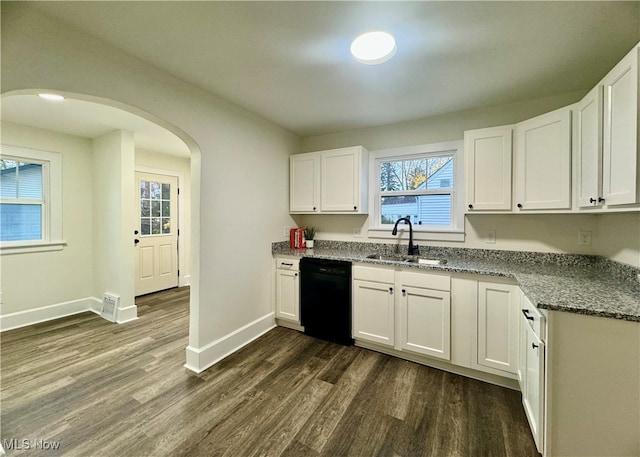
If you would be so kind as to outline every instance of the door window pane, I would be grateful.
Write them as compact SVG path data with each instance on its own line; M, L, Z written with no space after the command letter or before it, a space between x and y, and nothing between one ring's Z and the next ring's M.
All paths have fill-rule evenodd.
M151 219L151 234L155 235L161 233L160 228L160 219L159 217L155 217Z
M151 199L153 200L157 200L161 198L161 184L156 182L152 182L150 183L151 187Z
M150 200L141 200L141 217L148 217L151 215L150 212Z
M151 216L156 217L158 217L162 214L160 214L161 210L161 205L160 201L151 201Z
M150 197L150 183L147 181L140 181L141 199L149 199Z
M141 235L150 235L171 234L171 185L167 183L163 183L150 181L140 181L141 194L140 209L140 228Z
M151 233L151 225L150 218L141 218L141 234L144 235L150 235Z
M168 218L162 218L162 233L165 234L170 234L171 232L171 226L170 219Z

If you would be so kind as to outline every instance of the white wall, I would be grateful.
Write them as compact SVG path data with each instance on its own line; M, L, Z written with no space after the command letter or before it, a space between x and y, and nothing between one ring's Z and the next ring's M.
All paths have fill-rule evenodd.
M193 195L192 282L190 341L193 369L205 367L217 353L218 343L240 328L269 316L271 312L271 241L282 238L282 227L294 224L288 213L288 155L300 151L300 138L226 101L194 87L87 34L41 14L27 3L4 3L2 7L2 90L4 94L20 90L45 89L62 91L69 95L76 94L129 110L155 122L177 134L197 153L192 158Z
M134 199L134 158L135 154L133 132L119 130L105 135L92 141L93 197L93 266L93 295L100 298L106 292L120 296L120 301L117 319L121 322L136 318L136 311L134 301L134 253L133 244L135 224L133 203Z
M2 315L83 299L92 296L92 236L93 224L91 216L92 209L91 158L91 142L87 139L50 131L6 122L1 122L3 144L44 151L58 152L62 155L63 237L67 244L62 251L6 255L0 258L1 274L1 287L3 296Z
M598 232L596 252L613 260L631 265L640 268L640 213L617 213L598 216Z
M190 279L191 251L191 223L190 219L191 211L191 164L189 158L178 157L147 150L136 148L135 153L135 163L136 167L147 167L152 169L163 170L180 173L183 181L179 182L180 192L180 203L181 205L180 214L184 216L180 222L180 242L179 263L181 282L185 280L188 285Z
M480 108L388 125L354 130L303 138L302 151L307 152L356 145L363 145L371 151L375 150L442 142L462 139L465 130L504 125L513 124L573 103L580 100L587 92L580 91L516 103Z

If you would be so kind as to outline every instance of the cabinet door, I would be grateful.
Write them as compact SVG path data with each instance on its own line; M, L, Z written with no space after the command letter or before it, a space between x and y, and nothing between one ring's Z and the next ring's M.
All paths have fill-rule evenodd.
M299 307L300 299L299 275L298 271L286 270L277 269L276 272L276 317L300 323Z
M353 331L352 336L357 339L365 340L392 347L394 346L394 284L380 283L358 280L353 280Z
M315 212L319 211L320 182L320 156L316 154L302 154L290 156L290 212Z
M638 203L638 84L638 55L640 48L634 48L603 80L604 91L603 178L605 204L609 205L628 204Z
M519 340L518 345L518 367L517 371L519 387L524 397L525 394L526 380L526 353L527 331L528 324L525 317L521 315L518 320L518 336Z
M401 286L400 294L398 298L399 310L399 338L398 345L400 349L436 357L441 359L450 360L451 356L450 346L451 314L450 292L429 289Z
M571 111L568 107L525 121L516 125L515 187L516 210L571 209L571 203Z
M359 148L345 148L339 150L323 152L321 162L322 162L321 185L321 210L324 212L358 212L360 204L359 198L360 190L360 159Z
M497 210L510 210L512 206L512 126L466 131L464 132L467 207L468 211Z
M513 285L478 282L478 307L477 360L478 365L511 373L517 375L518 361L518 318L519 306L518 287Z
M544 396L544 375L545 345L537 336L529 325L525 325L526 329L526 363L525 386L523 394L523 404L538 451L542 453L543 443L543 424L544 416L543 412Z
M602 200L602 86L598 85L575 106L574 112L575 142L574 148L575 154L576 186L577 196L576 194L577 206L582 208L586 207L601 206Z

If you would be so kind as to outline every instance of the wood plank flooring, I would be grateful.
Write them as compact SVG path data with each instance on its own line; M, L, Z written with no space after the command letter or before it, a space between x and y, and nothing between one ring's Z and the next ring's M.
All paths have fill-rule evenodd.
M198 376L183 368L188 336L188 288L178 288L137 299L140 320L115 326L90 312L1 334L1 437L8 455L51 456L208 456L231 457L256 456L385 456L394 457L441 456L538 456L520 402L520 393L359 348L334 345L285 328L277 328ZM59 449L35 449L36 445L51 447L58 443ZM13 449L6 449L13 438Z

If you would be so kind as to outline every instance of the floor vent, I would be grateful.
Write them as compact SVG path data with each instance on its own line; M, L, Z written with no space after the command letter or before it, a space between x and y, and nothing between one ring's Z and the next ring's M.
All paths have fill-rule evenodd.
M106 293L103 295L102 308L101 313L102 317L112 322L116 322L116 316L120 297L116 295Z

